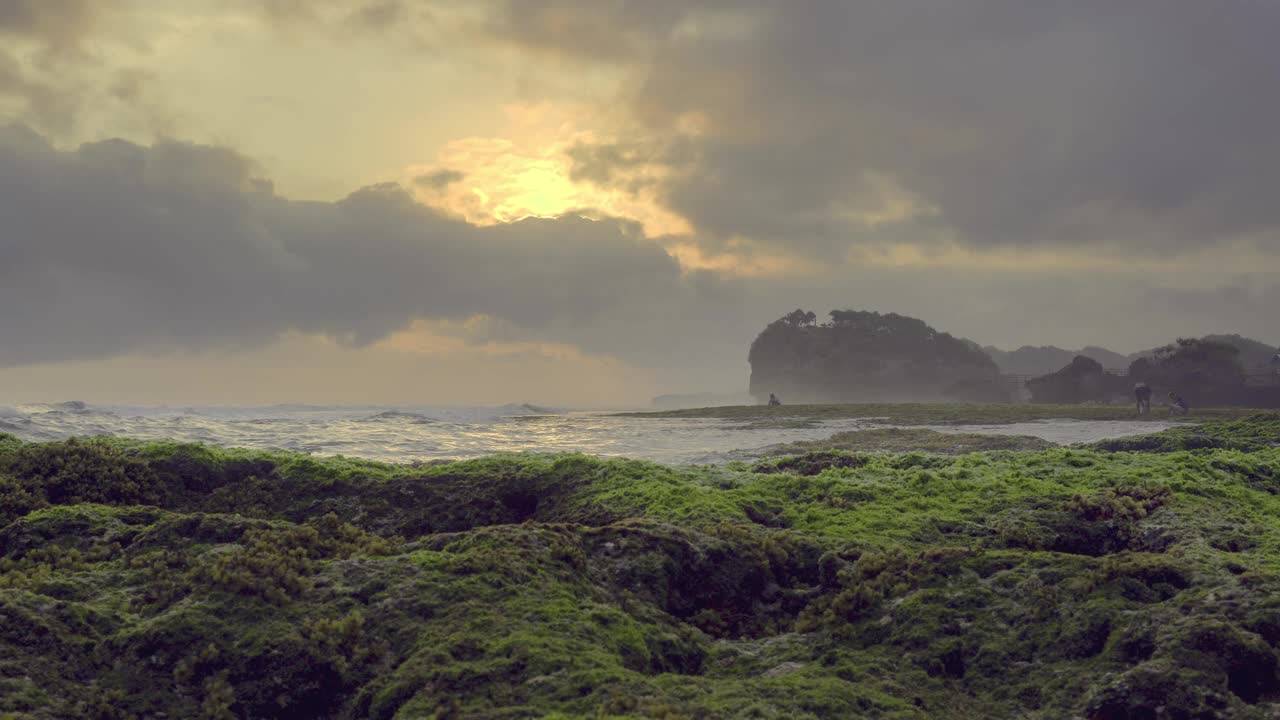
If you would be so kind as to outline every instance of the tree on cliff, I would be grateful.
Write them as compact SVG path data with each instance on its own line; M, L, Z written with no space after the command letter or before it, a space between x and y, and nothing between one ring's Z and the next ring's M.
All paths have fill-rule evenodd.
M801 327L812 326L816 324L816 315L811 311L806 311L801 309L797 309L775 322L791 327Z
M1068 365L1057 372L1033 379L1026 384L1034 402L1057 403L1104 402L1129 393L1136 382L1145 382L1160 396L1171 390L1184 395L1194 405L1229 405L1250 403L1244 392L1244 372L1239 361L1240 349L1231 343L1205 339L1178 339L1175 343L1162 347L1134 360L1130 365L1127 379L1105 372L1099 362L1079 355Z
M815 313L797 310L769 324L750 346L749 361L752 367L750 393L762 399L775 392L787 403L806 402L1001 400L1006 398L998 371L992 360L973 344L937 331L918 319L891 313L833 310L827 323L817 324Z
M1145 381L1158 392L1175 390L1186 395L1191 402L1202 404L1234 404L1242 391L1245 373L1241 365L1239 347L1225 342L1206 339L1180 339L1174 343L1155 350L1151 356L1137 359L1130 365L1130 375L1133 381Z
M1236 334L1216 334L1204 336L1201 340L1229 345L1238 350L1237 359L1246 372L1266 365L1271 359L1275 351L1271 345Z

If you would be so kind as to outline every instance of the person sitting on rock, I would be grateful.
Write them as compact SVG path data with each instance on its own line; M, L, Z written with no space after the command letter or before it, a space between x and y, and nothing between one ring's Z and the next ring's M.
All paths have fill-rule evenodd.
M1144 382L1140 382L1134 385L1134 392L1137 404L1137 411L1139 415L1149 414L1151 409L1150 403L1152 392L1151 388Z
M1171 390L1168 394L1170 401L1169 410L1171 414L1180 414L1185 415L1189 413L1189 405L1182 396Z
M780 400L776 396L776 395L770 392L768 404L770 406L780 406L781 404Z

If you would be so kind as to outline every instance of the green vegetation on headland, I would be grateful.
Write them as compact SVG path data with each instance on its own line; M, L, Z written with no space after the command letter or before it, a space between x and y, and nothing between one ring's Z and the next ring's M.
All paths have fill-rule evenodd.
M1157 349L1134 360L1123 375L1107 372L1099 361L1085 356L1077 356L1068 364L1055 372L1029 380L1025 385L1034 403L1071 403L1094 402L1123 404L1134 397L1135 382L1145 383L1159 399L1172 392L1185 396L1192 406L1223 406L1265 408L1280 408L1280 377L1274 364L1261 367L1245 364L1239 344L1208 339L1182 339L1173 344ZM1256 351L1249 363L1258 361ZM1236 341L1251 342L1239 337L1234 335Z
M1160 347L1125 355L1097 346L1089 346L1077 351L1068 350L1053 346L1024 346L1012 351L1005 351L993 346L987 346L982 348L998 365L1002 373L1039 376L1053 373L1070 364L1074 357L1082 356L1092 359L1108 369L1119 369L1128 368L1132 362L1144 357L1151 359L1169 346ZM1250 371L1267 366L1277 354L1276 346L1234 334L1214 334L1197 338L1201 342L1229 345L1236 349L1238 358L1243 367Z
M1169 430L1166 451L1189 433L1248 448L1116 453L1072 448L950 456L823 451L719 468L682 468L581 456L503 456L420 467L165 443L89 440L33 444L0 435L0 717L21 718L1068 718L1273 718L1280 706L1280 414Z
M1248 417L1258 411L1244 408L1193 408L1190 416L1168 416L1157 407L1152 416L1137 416L1134 407L1117 405L953 403L862 403L858 404L770 405L730 406L621 414L631 417L676 418L705 418L750 421L791 419L804 420L873 419L896 425L957 425L1006 424L1044 420L1066 419L1099 421L1153 419L1196 422L1208 419Z
M814 312L798 309L769 324L752 343L747 357L751 367L749 390L754 397L764 399L772 392L798 402L962 401L999 402L1010 399L1009 389L1001 379L997 365L975 344L938 331L918 319L891 313L831 310L828 322L818 323Z
M1280 355L1275 347L1236 335L1212 335L1201 338L1180 338L1174 343L1128 357L1095 347L1074 356L1056 347L1024 347L1010 354L938 331L921 320L899 314L833 309L821 324L815 312L797 309L767 325L751 344L749 394L762 401L775 395L800 403L941 402L1009 402L1029 392L1031 402L1127 404L1136 383L1146 383L1161 399L1172 391L1194 406L1280 408ZM1017 378L1003 377L1000 373L1035 374L1023 384ZM1107 370L1125 368L1121 374Z

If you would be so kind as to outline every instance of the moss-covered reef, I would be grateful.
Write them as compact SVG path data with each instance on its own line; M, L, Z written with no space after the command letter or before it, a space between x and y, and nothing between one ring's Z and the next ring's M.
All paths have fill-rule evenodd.
M840 432L821 440L800 441L768 447L761 454L768 456L799 454L820 451L932 452L951 455L996 450L1040 450L1056 447L1055 443L1034 436L941 432L918 428L879 428L867 430Z
M787 419L816 421L859 418L876 419L895 425L932 425L1003 424L1043 420L1066 419L1099 421L1140 419L1132 405L1097 405L921 403L864 403L856 404L730 406L620 414L630 417L679 418L708 418L757 422ZM1167 418L1161 413L1160 418L1187 422L1248 417L1258 411L1242 408L1195 408L1189 417L1177 416Z
M1167 452L1216 448L1252 451L1280 446L1280 413L1273 412L1256 414L1239 420L1222 420L1178 427L1158 433L1105 440L1089 445L1094 449L1113 451Z
M816 453L723 468L681 468L580 456L506 456L420 467L182 445L93 440L28 445L0 435L0 718L829 718L1273 718L1280 710L1280 448L1142 453L1066 449L961 455Z

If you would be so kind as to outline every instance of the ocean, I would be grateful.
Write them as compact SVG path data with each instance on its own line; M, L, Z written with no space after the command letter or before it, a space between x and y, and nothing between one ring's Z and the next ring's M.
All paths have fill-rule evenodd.
M445 459L461 459L506 452L580 452L607 457L627 457L671 464L715 464L756 457L761 449L778 443L825 438L836 432L889 426L871 419L844 419L822 422L810 427L759 427L739 420L629 417L616 415L617 411L579 410L518 404L489 407L341 407L290 405L251 408L231 407L154 407L65 403L0 406L0 430L28 441L56 440L72 436L115 436L148 440L176 440L257 449L284 450L322 455L342 455L399 463ZM1163 421L1091 421L1049 420L1001 425L925 426L943 432L1031 435L1066 444L1159 431L1170 426Z

